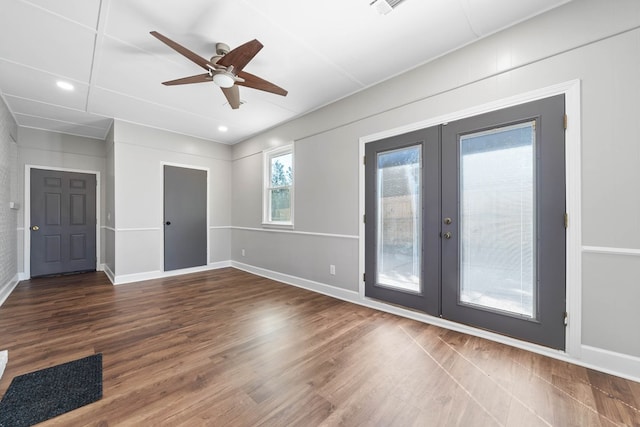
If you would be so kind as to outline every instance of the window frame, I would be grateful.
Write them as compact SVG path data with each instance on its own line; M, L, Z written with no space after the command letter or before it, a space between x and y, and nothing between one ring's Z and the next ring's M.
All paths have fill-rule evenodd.
M294 225L294 199L295 177L295 157L293 144L286 145L274 148L263 151L263 180L262 223L263 227L284 228L293 229ZM291 164L292 172L292 182L290 186L271 187L271 162L274 158L283 156L291 154L292 160ZM271 219L271 192L278 189L288 189L290 201L290 217L289 221L275 221Z

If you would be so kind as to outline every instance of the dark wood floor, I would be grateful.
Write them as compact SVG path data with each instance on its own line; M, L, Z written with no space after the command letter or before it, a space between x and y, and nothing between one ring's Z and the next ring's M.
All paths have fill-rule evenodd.
M488 341L368 309L229 268L208 272L113 287L102 272L21 282L0 309L0 349L9 349L9 363L0 382L0 395L4 395L12 377L102 351L104 399L49 421L42 425L128 425L313 426L317 425L444 426L559 426L640 425L640 384Z

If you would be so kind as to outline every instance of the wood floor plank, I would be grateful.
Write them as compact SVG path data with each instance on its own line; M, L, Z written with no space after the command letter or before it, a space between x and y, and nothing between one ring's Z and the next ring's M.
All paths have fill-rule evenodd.
M103 399L41 424L52 426L84 425L251 426L352 426L356 425L403 426L533 426L562 425L591 426L640 425L640 384L489 341L358 306L230 268L113 287L101 272L30 280L19 284L0 309L0 347L9 349L9 362L0 383L0 395L4 395L12 377L99 352L103 353Z

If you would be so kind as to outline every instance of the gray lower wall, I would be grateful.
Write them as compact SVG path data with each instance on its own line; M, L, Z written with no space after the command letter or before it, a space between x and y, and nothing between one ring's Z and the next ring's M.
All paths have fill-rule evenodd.
M17 272L17 254L18 248L17 239L18 215L21 210L14 210L9 207L10 202L20 203L17 190L17 147L14 139L16 135L16 125L3 99L0 97L0 237L0 297L4 296L2 289L15 279Z
M268 230L249 230L236 228L232 230L231 256L234 261L280 273L332 286L351 291L358 292L358 282L352 279L358 274L358 240L354 238L310 235ZM335 275L330 275L330 265L335 265Z
M325 236L300 235L296 232L357 235L359 220L359 138L453 113L499 100L574 80L581 80L581 106L582 230L583 246L612 248L632 255L584 255L582 277L582 344L624 355L640 357L640 341L637 330L640 312L631 302L639 300L637 281L640 265L634 254L640 249L640 195L636 188L640 178L639 158L640 108L640 2L633 0L582 0L573 2L478 42L307 115L272 129L234 146L232 211L233 215L232 260L352 290L359 288L356 241ZM274 141L285 144L295 141L295 232L276 234L246 229L260 228L262 175L261 151L274 145ZM352 267L338 268L336 277L325 277L333 258L324 254L325 250L333 251L352 263Z
M583 302L583 344L608 349L625 354L632 355L640 355L640 331L638 327L640 320L638 313L638 301L640 301L640 287L638 281L640 270L640 256L591 253L584 253L583 258L583 287L585 291Z

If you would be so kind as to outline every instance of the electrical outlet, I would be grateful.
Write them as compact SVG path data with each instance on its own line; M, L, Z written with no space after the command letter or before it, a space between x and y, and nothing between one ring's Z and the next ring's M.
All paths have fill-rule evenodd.
M245 255L245 249L242 249L241 251L243 258Z
M330 265L330 273L331 275L335 275L336 273L335 269L335 265Z

